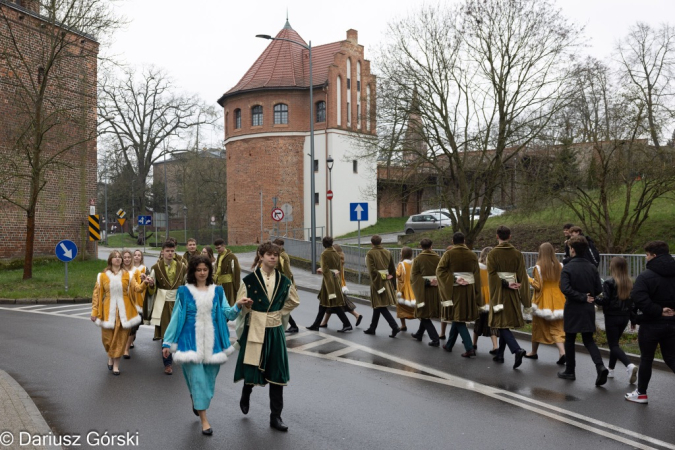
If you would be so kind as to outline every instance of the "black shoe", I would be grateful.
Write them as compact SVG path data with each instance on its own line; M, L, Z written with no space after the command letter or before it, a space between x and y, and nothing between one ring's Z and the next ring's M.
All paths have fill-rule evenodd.
M338 332L343 332L352 331L353 329L351 325L347 326L342 329L336 331Z
M561 365L565 365L566 363L566 355L562 355L559 360L558 360L556 364Z
M417 340L418 341L422 341L423 335L421 334L411 334L411 337Z
M523 356L528 359L532 359L537 360L538 358L538 354L528 355L527 353Z
M315 331L319 331L320 328L317 326L310 326L305 328L308 330Z
M489 354L494 355L496 355L498 353L498 349L493 349L489 351Z
M597 367L597 373L598 373L595 384L596 386L600 386L604 385L607 381L609 371L604 365L600 365L602 366Z
M559 372L558 372L557 376L562 379L571 380L573 381L577 379L576 378L575 373L569 373L565 371L561 371Z
M376 335L375 330L368 329L363 331L365 333L363 334L372 335Z
M438 340L434 341L432 341L428 343L429 346L434 347L439 347L440 345L440 341Z
M400 331L403 332L407 332L407 326L402 326L404 327L400 327Z
M444 335L440 335L439 338L441 340L445 340L446 338L447 337L443 334Z
M212 428L209 428L205 430L202 430L202 434L205 435L210 436L214 433L213 432Z
M280 417L272 417L270 421L270 426L275 429L281 431L285 432L288 431L288 426L285 425Z
M363 318L363 315L359 315L359 316L356 321L355 326L356 327L358 327L360 324Z
M113 369L113 365L109 364L107 366L108 370L112 370Z
M449 347L447 344L442 347L445 351L450 352L452 352L452 347Z
M250 393L242 392L242 395L240 401L240 408L243 414L248 414L249 410L250 397Z
M522 363L523 357L527 354L526 350L522 349L519 349L515 354L515 363L514 361L513 369L515 369L519 367Z
M113 369L113 375L118 376L120 375L120 371L119 370L115 371Z
M123 355L123 358L125 359L129 359L132 357L129 355Z
M505 361L503 356L501 356L497 355L493 357L493 361L497 362L498 363L504 363Z
M323 325L319 325L319 328L327 328L327 324Z
M130 349L134 349L135 347L134 343L130 344L130 348L129 346Z
M474 351L477 350L478 346L477 348L477 345L473 345L473 349Z
M286 333L295 333L299 332L299 329L296 327L290 326L286 331Z
M389 335L390 338L395 338L397 334L401 331L401 329L400 327L396 327L396 328L392 330L392 334Z
M161 337L160 337L153 337L153 339L151 340L156 341L161 339Z
M473 356L474 358L476 355L476 354L475 350L471 349L473 350L466 351L466 352L461 354L462 358L463 357L469 358Z

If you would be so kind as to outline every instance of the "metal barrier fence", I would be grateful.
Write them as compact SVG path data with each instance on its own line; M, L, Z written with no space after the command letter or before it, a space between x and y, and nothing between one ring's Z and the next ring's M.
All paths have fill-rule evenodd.
M646 260L644 254L600 254L600 264L598 268L600 275L603 279L609 277L609 268L611 259L616 256L620 256L626 259L628 263L630 277L635 278L641 272L645 270ZM365 257L367 252L370 248L370 244L359 247L352 245L341 245L345 255L345 268L359 272L365 272ZM284 237L285 243L285 248L289 255L308 260L311 260L310 241L298 240ZM538 252L522 252L525 260L526 267L531 267L535 265L538 256ZM401 248L388 248L395 262L400 261L400 256ZM315 251L319 262L319 256L323 250L321 242L318 239ZM419 249L413 249L413 257L417 256L423 250ZM443 255L445 249L434 249L439 255ZM562 262L564 255L563 253L557 253L556 256ZM480 254L480 250L473 250L476 254Z

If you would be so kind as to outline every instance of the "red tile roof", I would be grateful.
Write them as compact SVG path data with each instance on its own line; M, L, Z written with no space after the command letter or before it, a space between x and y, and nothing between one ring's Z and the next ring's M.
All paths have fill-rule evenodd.
M309 87L309 61L308 50L298 45L287 41L273 40L237 84L222 96L219 103L226 97L239 92L258 89L304 87ZM316 86L325 83L328 77L328 68L333 63L335 54L341 50L341 42L335 42L312 48L312 84ZM298 42L306 46L307 44L301 36L287 24L275 37Z

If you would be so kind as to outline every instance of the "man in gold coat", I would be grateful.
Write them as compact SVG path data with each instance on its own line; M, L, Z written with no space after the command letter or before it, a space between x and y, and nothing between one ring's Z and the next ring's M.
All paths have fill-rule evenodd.
M515 356L514 369L520 366L526 351L520 347L510 329L524 326L522 307L531 307L531 301L529 289L529 283L523 256L509 241L511 237L510 229L501 225L497 230L498 245L488 254L487 265L490 295L490 304L489 323L490 327L499 329L500 334L498 351L493 360L499 363L504 363L504 350L507 345Z
M397 334L401 331L395 320L387 308L396 305L396 296L395 289L391 280L395 277L395 266L390 252L382 247L381 243L382 239L379 235L373 235L371 238L372 249L367 252L366 259L366 267L371 280L370 286L371 302L373 309L373 316L369 328L363 332L366 334L374 335L381 315L386 319L392 330L390 337L395 338Z
M290 279L294 286L295 286L293 275L291 270L290 257L284 248L285 242L282 238L278 238L273 241L275 245L279 246L280 250L277 266L276 268L285 276ZM285 331L288 333L297 333L299 330L296 323L290 314L289 316L289 328Z
M445 351L451 351L458 336L461 336L466 351L460 356L467 357L476 356L471 337L465 322L474 322L478 317L481 304L481 290L480 269L476 254L465 245L465 237L463 233L457 231L453 236L453 247L445 252L438 266L436 273L438 280L442 302L451 308L452 324L448 341L444 347Z
M413 261L411 275L411 282L416 301L415 308L415 317L420 319L420 326L417 332L411 336L421 342L423 335L426 330L431 340L428 345L434 347L440 346L439 336L431 320L440 317L441 307L436 271L440 258L436 252L432 250L432 241L429 239L422 239L419 244L423 250Z
M224 240L219 238L213 242L218 254L214 276L215 283L222 286L227 300L230 306L233 306L236 301L237 293L240 287L241 279L241 271L238 259L233 252L225 247Z

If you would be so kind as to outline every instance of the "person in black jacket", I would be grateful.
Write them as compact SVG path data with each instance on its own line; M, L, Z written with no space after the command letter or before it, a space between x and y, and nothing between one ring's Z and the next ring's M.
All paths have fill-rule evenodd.
M645 271L638 276L634 284L631 295L637 309L641 313L639 323L638 339L641 355L637 390L625 395L626 400L638 403L648 403L647 390L652 371L652 365L656 348L660 345L663 358L666 364L675 372L675 260L670 254L668 243L661 241L652 241L644 246L647 262Z
M602 292L602 285L597 268L583 256L589 246L584 236L573 236L568 242L572 259L562 268L560 287L566 298L564 310L565 350L566 358L566 369L558 373L559 378L575 380L575 368L576 364L575 355L575 342L577 333L581 333L583 343L596 366L597 376L595 384L600 386L605 384L609 373L604 364L598 348L592 337L596 330L594 298Z
M563 265L567 264L571 259L568 242L571 237L570 229L575 225L571 223L566 223L563 227L563 232L565 237L564 246L564 252Z
M613 257L610 263L610 271L611 277L604 281L602 295L598 296L595 303L603 307L607 340L610 351L610 355L608 368L609 372L608 378L614 378L614 369L618 358L623 363L629 376L629 383L634 384L637 379L638 367L632 364L618 343L629 322L633 303L630 295L633 284L628 271L628 262L622 257Z
M592 263L596 268L599 267L600 261L600 255L597 249L593 240L589 236L585 236L582 229L577 226L573 226L568 230L572 237L577 236L581 236L585 238L587 242L588 246L586 250L583 255L576 255L578 256L582 256ZM571 258L562 260L564 265L571 260ZM566 246L569 247L569 244ZM569 243L569 239L567 242Z

